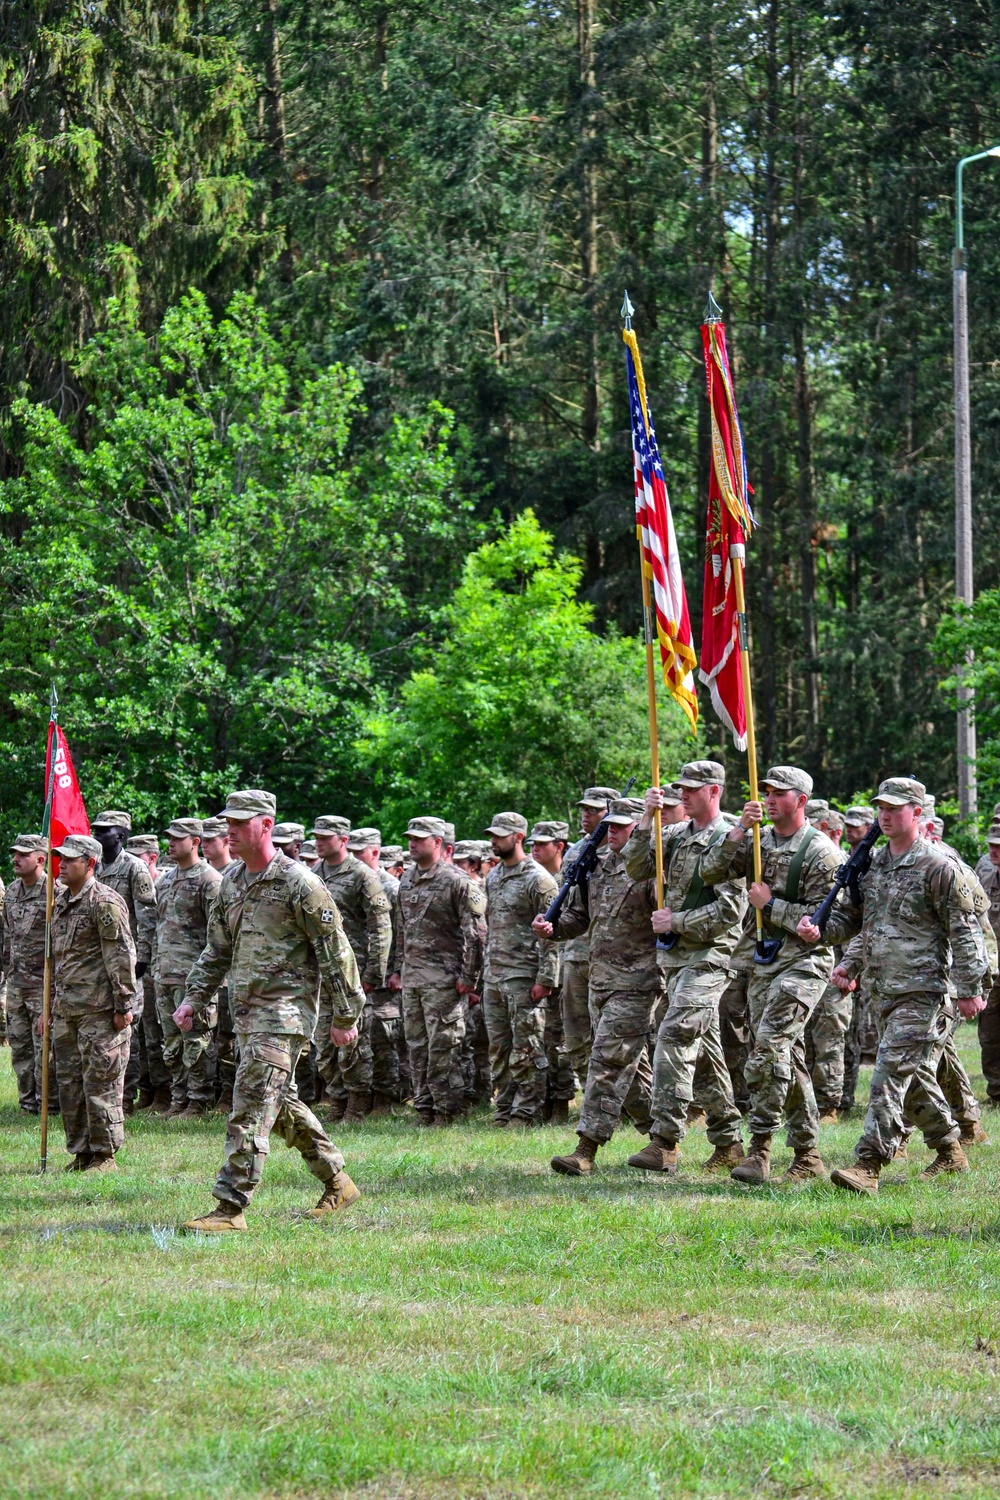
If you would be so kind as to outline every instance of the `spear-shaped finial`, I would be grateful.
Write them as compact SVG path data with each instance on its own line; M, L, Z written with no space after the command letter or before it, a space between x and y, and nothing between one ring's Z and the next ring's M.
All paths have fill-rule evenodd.
M54 683L50 687L50 717L53 722L57 719L58 703L58 699Z
M630 299L626 288L624 294L624 298L622 306L620 310L620 316L624 319L626 330L630 331L632 326L631 321L635 309Z
M723 313L721 308L716 301L710 287L703 315L703 321L706 323L713 323L722 321Z

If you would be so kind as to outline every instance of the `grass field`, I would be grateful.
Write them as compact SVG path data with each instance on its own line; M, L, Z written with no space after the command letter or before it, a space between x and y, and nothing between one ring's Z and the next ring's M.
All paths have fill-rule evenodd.
M743 1189L696 1175L709 1150L702 1131L688 1137L682 1176L668 1183L624 1166L639 1137L623 1129L602 1156L600 1175L583 1183L553 1176L546 1161L573 1138L565 1132L493 1133L483 1117L450 1132L420 1132L398 1119L339 1133L364 1199L340 1219L322 1224L296 1217L319 1193L297 1158L277 1142L244 1235L215 1238L175 1235L173 1225L208 1205L225 1129L221 1119L179 1128L143 1116L131 1121L117 1176L65 1176L58 1119L46 1178L37 1177L38 1124L17 1114L7 1050L0 1053L0 1300L0 1496L429 1497L888 1496L995 1496L1000 1479L1000 1145L977 1148L971 1176L918 1185L923 1146L891 1170L877 1203L845 1196L831 1187ZM827 1164L847 1161L858 1131L854 1121L824 1133Z

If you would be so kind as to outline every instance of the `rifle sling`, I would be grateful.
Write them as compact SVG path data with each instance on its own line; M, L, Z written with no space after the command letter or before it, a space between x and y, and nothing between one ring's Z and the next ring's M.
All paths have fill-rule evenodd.
M705 883L700 873L700 869L696 869L683 902L677 910L684 912L699 909L712 903L717 898L714 886ZM724 827L715 835L707 846L708 851L724 840L729 831L728 827Z

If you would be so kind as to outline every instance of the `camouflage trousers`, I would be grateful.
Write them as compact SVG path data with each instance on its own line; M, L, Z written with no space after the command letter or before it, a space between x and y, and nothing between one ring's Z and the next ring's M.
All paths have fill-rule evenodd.
M856 1148L856 1155L891 1162L905 1133L904 1111L913 1120L931 1149L957 1140L961 1132L938 1082L938 1067L943 1049L951 1033L954 1011L950 997L934 994L914 994L878 1017L881 1032L863 1134Z
M560 993L556 991L546 1002L546 1016L544 1038L547 1066L546 1102L550 1104L557 1101L570 1102L575 1098L576 1086L574 1071L565 1047Z
M246 1209L259 1182L269 1153L271 1131L277 1132L288 1147L298 1150L310 1172L324 1182L330 1181L343 1169L344 1159L310 1109L299 1100L293 1076L300 1053L310 1045L304 1036L245 1032L237 1034L238 1060L226 1139L226 1157L212 1194L218 1199Z
M38 1035L36 1023L42 1012L42 996L8 987L7 998L7 1037L11 1052L11 1059L17 1085L19 1105L23 1110L33 1112L40 1106L42 1087L42 1038ZM50 1089L54 1080L50 1071Z
M153 1091L170 1085L170 1074L164 1063L162 1054L163 1036L156 1005L154 981L147 973L142 980L144 999L141 1021L135 1028L140 1034L141 1065L140 1086Z
M400 1084L398 1039L402 1024L400 1007L397 992L378 990L372 993L373 1009L371 1029L372 1064L372 1087L375 1094L396 1103L400 1098Z
M806 1027L805 1036L806 1061L812 1079L818 1110L822 1113L839 1110L844 1093L845 1056L847 1036L854 1010L853 993L843 994L834 984L829 984L825 989Z
M532 1000L530 994L534 982L526 978L516 978L508 981L490 982L484 986L482 1002L489 1041L490 1070L497 1117L539 1121L546 1096L547 1062L545 1046L546 1000Z
M136 981L135 999L132 1006L133 1016L129 1050L123 1084L123 1101L134 1101L140 1085L143 1067L143 1053L141 1037L145 1003L144 977Z
M981 1050L982 1068L986 1084L988 1100L995 1105L1000 1105L1000 979L993 986L988 997L986 1007L980 1014L977 1021L979 1042Z
M443 975L437 982L403 986L402 999L404 1030L409 1059L413 1100L417 1112L424 1115L436 1113L451 1117L463 1112L465 1105L465 1089L462 1059L462 1051L466 1026L467 1002L464 995L457 994L454 977Z
M593 1024L589 1000L589 960L562 960L562 978L559 996L563 1035L562 1048L581 1087L585 1085L593 1036Z
M728 1146L741 1141L741 1115L735 1104L732 1086L722 1049L718 1015L719 1002L733 975L730 970L693 965L666 971L667 1007L657 1031L653 1058L651 1109L655 1133L667 1140L678 1142L685 1136L687 1109L696 1098L707 1114L707 1136L714 1146Z
M744 1117L750 1110L750 1096L745 1077L745 1069L751 1046L747 993L749 972L734 972L719 1002L720 1040L733 1091L734 1103Z
M173 1013L185 998L185 985L156 982L156 1005L162 1036L162 1055L164 1065L169 1075L172 1100L177 1102L187 1101L213 1106L215 1100L215 1030L217 1011L215 1004L206 1007L193 1021L190 1032L182 1032L173 1019Z
M124 1136L123 1086L132 1028L127 1026L119 1032L113 1025L113 1011L100 1011L78 1016L55 1016L51 1024L61 1111L67 1150L73 1154L112 1155L123 1146Z
M469 1106L489 1103L492 1097L489 1051L489 1041L482 1001L468 1007L462 1057L465 1098Z
M845 1041L844 1081L840 1108L845 1111L855 1108L856 1095L863 1050L864 1033L867 1027L869 1004L867 994L860 984L850 994L852 1010Z
M344 1047L337 1047L330 1038L332 1011L327 1003L321 1001L316 1033L317 1059L318 1073L325 1083L325 1097L331 1103L345 1104L349 1093L371 1093L373 1084L372 1023L373 1006L369 997L357 1023L358 1035L354 1042Z
M748 978L748 1001L752 1046L744 1074L752 1099L747 1121L753 1134L773 1136L785 1119L788 1143L796 1152L815 1148L819 1139L818 1114L813 1086L805 1061L804 1032L809 1018L825 989L828 981L808 973L797 973L793 966L775 973L760 965Z
M647 1050L647 1040L658 995L634 995L624 991L590 997L594 1034L577 1133L602 1142L610 1139L624 1111L642 1133L648 1133L652 1125L650 1108L652 1077Z
M232 1093L237 1063L236 1054L236 1040L229 998L228 985L223 985L218 992L218 1023L216 1035L216 1083L219 1093Z

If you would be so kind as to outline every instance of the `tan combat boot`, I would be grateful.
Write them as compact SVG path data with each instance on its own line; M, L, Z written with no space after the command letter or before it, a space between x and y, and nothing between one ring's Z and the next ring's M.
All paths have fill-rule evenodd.
M117 1164L113 1155L102 1155L92 1154L84 1166L80 1170L89 1173L103 1173L117 1171Z
M138 1098L135 1106L138 1111L142 1111L150 1109L154 1103L156 1098L155 1091L149 1088L140 1088Z
M373 1099L372 1107L370 1111L370 1116L388 1116L392 1114L393 1100L391 1096L375 1093Z
M372 1096L370 1091L352 1091L348 1091L346 1112L343 1117L343 1124L348 1125L363 1124L366 1118L371 1105Z
M863 1157L858 1159L854 1166L835 1169L831 1174L831 1180L836 1186L858 1194L877 1196L882 1163L877 1158Z
M740 1162L731 1169L730 1175L733 1180L753 1185L760 1185L768 1181L770 1176L770 1161L771 1135L752 1135L750 1150Z
M325 1118L332 1123L343 1121L347 1113L348 1103L346 1098L328 1099L325 1110Z
M80 1172L85 1170L91 1159L91 1153L87 1152L75 1154L70 1162L63 1168L64 1172Z
M185 1095L183 1098L172 1099L169 1108L163 1114L164 1120L175 1120L180 1118L185 1112L188 1106L188 1101Z
M151 1113L158 1116L165 1116L172 1106L170 1089L168 1085L159 1085L155 1091L152 1103L150 1107Z
M827 1177L827 1171L816 1149L810 1148L806 1150L795 1150L792 1162L784 1175L784 1180L801 1183Z
M592 1174L597 1151L601 1143L595 1139L579 1134L577 1147L571 1155L553 1157L550 1163L552 1170L563 1175L582 1176Z
M963 1148L970 1145L986 1145L990 1143L987 1133L979 1121L962 1122L960 1128L960 1143Z
M959 1141L937 1147L936 1157L920 1175L921 1180L930 1180L938 1175L962 1173L969 1170L969 1162Z
M736 1142L726 1146L717 1146L701 1168L703 1173L711 1174L729 1171L745 1159L745 1151L741 1142Z
M835 1126L838 1122L838 1113L836 1109L831 1109L821 1113L818 1122L820 1126Z
M435 1113L430 1123L433 1128L440 1129L448 1128L452 1122L452 1117L446 1113L440 1111Z
M705 1111L701 1106L691 1103L688 1107L686 1115L686 1122L688 1130L693 1129L702 1128L707 1125L707 1116Z
M894 1153L893 1160L900 1161L905 1161L909 1159L908 1152L909 1136L904 1136L901 1140L899 1145Z
M216 1102L214 1109L216 1114L221 1114L227 1116L231 1113L233 1106L233 1094L231 1088L224 1088L221 1092Z
M310 1217L320 1218L338 1211L348 1206L361 1196L360 1190L345 1171L341 1169L332 1180L328 1182L319 1201L315 1207L308 1211Z
M184 1121L200 1120L209 1116L213 1110L213 1106L204 1101L190 1099L183 1112L177 1118Z
M236 1231L246 1231L247 1225L243 1211L235 1204L224 1201L218 1201L215 1208L208 1214L184 1223L183 1228L188 1230L209 1233Z
M629 1157L627 1164L631 1167L651 1171L661 1172L672 1176L677 1174L680 1152L677 1142L669 1140L656 1134L652 1134L648 1145L642 1150Z
M569 1101L563 1099L552 1101L550 1117L548 1123L558 1126L563 1126L568 1124L569 1118Z

